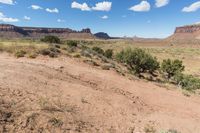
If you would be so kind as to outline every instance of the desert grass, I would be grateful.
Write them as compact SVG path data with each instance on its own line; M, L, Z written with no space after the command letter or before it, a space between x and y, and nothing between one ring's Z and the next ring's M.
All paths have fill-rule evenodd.
M162 62L162 60L167 59L178 59L183 61L183 63L186 67L184 74L191 74L195 76L200 77L200 45L194 44L189 44L191 43L185 44L184 42L180 43L181 42L176 43L178 42L160 41L140 41L122 40L115 40L111 41L94 41L87 43L86 43L88 47L99 47L103 49L103 50L112 49L113 49L114 55L123 49L130 48L140 48L145 50L154 56L156 56L159 61Z

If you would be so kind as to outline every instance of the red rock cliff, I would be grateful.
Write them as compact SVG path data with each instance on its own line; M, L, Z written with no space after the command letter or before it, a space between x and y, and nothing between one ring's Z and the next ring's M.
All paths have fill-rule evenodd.
M82 31L77 31L67 28L52 28L34 27L20 27L12 25L6 24L0 24L0 37L12 37L10 38L19 37L34 37L38 38L42 36L48 35L49 34L56 35L60 37L65 37L63 38L72 37L70 36L77 38L75 37L83 36L81 37L91 38L93 36L89 28L81 30Z

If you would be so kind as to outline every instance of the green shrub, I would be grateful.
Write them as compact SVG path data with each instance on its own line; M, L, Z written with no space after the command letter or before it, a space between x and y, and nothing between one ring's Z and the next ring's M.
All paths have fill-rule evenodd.
M22 50L20 50L16 52L15 55L17 58L24 57L26 53L26 51Z
M99 54L104 55L104 50L98 47L94 47L91 49Z
M40 54L45 56L50 54L52 52L48 49L43 49L39 51Z
M111 49L107 49L104 54L104 56L108 58L112 58L113 54L113 50Z
M173 60L167 59L168 60L163 60L162 64L161 65L161 70L166 74L168 79L169 79L178 73L180 73L185 70L183 69L185 68L182 63L182 61L175 59L177 60Z
M80 54L76 54L72 56L75 58L81 58L81 55Z
M174 80L177 85L181 86L181 88L188 90L195 90L200 89L200 79L195 77L191 75L187 75L179 73L174 76Z
M31 53L27 56L30 58L35 59L38 55L35 53Z
M56 48L60 49L61 48L60 45L54 45L55 47Z
M128 66L129 69L133 71L137 74L148 72L148 73L153 74L159 67L159 63L156 58L152 56L148 53L147 53L143 50L138 48L134 49L129 49L123 50L119 53L116 56L116 58L119 62L124 63Z
M49 55L49 57L53 58L57 57L57 53L53 52L52 51Z
M52 52L56 53L60 53L61 51L58 49L54 47L50 47L49 50Z
M77 47L78 43L77 41L71 41L71 40L67 42L67 45L70 47Z
M91 51L86 49L81 51L81 55L85 57L91 58Z
M45 36L45 37L41 39L41 41L49 43L53 43L60 44L61 42L61 40L56 36Z
M45 56L49 55L48 56L53 58L56 57L57 57L57 56L60 52L60 50L54 47L50 47L50 48L40 50L39 53L40 54Z

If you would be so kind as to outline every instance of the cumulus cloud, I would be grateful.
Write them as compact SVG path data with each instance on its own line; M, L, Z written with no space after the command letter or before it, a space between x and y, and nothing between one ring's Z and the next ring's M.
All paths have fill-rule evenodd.
M92 9L86 4L88 3L83 3L81 4L74 1L73 3L72 1L71 8L79 9L83 11L90 11Z
M129 10L135 11L138 12L145 12L149 11L151 7L149 3L146 1L140 1L142 2L137 5L135 5L129 8Z
M105 15L100 18L104 19L108 19L108 17L109 16Z
M13 5L14 4L14 0L0 0L0 3Z
M102 2L100 2L95 5L96 6L91 8L94 10L101 11L110 11L112 7L112 2L108 2L104 1Z
M156 7L160 8L159 7L167 6L165 5L169 4L169 1L171 0L156 0L156 5L155 3Z
M28 21L32 19L31 18L27 16L24 16L24 20Z
M31 5L31 7L34 11L35 10L43 9L43 8L37 5Z
M8 22L17 22L20 21L16 18L13 18L5 16L1 11L0 13L0 21L7 23Z
M52 13L59 13L59 10L56 8L52 9L46 8L46 11Z
M197 2L196 2L188 6L183 8L182 11L183 12L194 12L198 10L199 8L200 10L200 1L199 1Z
M96 3L95 6L91 7L89 7L87 3L81 3L83 4L74 1L73 3L72 1L71 8L79 9L83 11L89 11L93 10L100 11L110 11L112 7L112 2L103 1L103 2Z

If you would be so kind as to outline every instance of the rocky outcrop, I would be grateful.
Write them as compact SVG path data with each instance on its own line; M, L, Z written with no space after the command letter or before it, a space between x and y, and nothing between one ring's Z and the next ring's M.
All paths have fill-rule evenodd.
M101 32L99 32L93 35L96 35L94 36L100 39L111 39L111 38L107 33Z
M6 24L0 24L0 37L11 38L27 37L36 38L40 38L46 35L54 35L58 36L62 38L93 38L93 36L89 28L85 29L84 29L80 31L76 31L68 28L52 28L34 27L20 27L12 25Z
M194 33L198 31L200 31L200 25L188 25L190 26L177 27L175 31L175 33Z
M200 39L200 25L198 24L194 25L190 25L179 27L177 27L173 35L169 37L169 39L180 40L191 40Z

